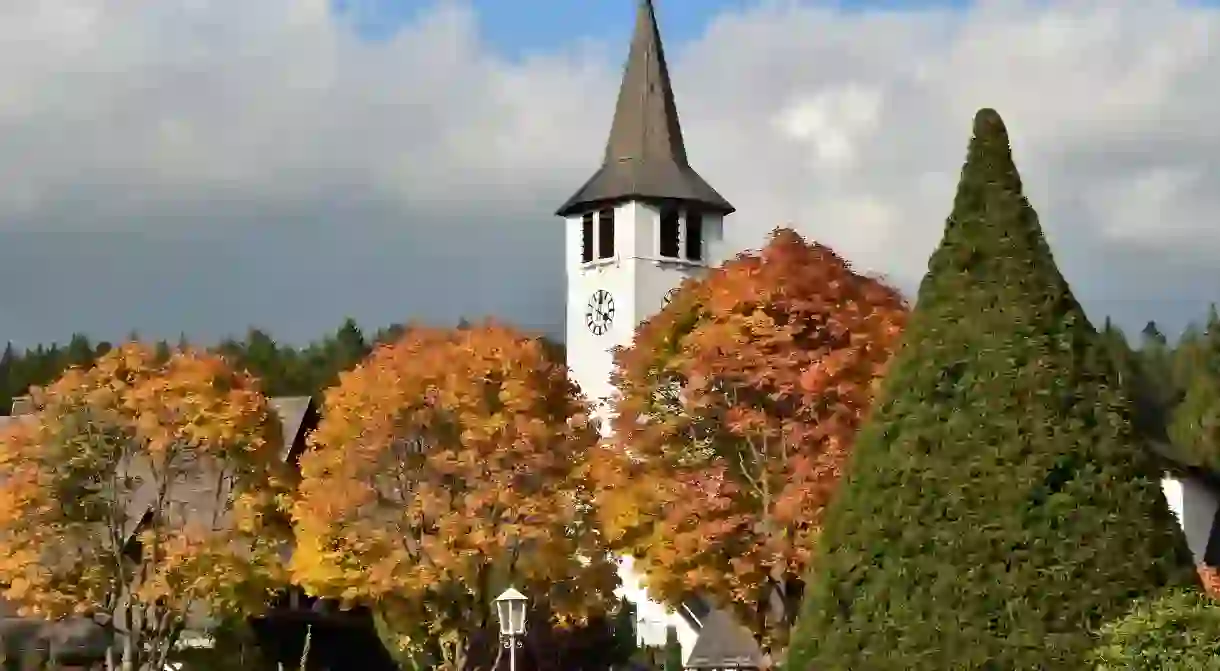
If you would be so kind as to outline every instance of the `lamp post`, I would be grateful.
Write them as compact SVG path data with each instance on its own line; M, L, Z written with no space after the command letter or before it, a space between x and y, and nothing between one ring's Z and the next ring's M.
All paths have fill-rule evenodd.
M517 639L524 634L528 599L516 589L510 587L495 599L500 630L503 646L510 650L510 671L516 671L516 650L522 643Z

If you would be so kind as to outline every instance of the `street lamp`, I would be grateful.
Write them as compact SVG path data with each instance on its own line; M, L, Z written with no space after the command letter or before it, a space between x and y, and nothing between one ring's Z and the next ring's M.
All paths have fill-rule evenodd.
M500 629L504 647L510 650L510 671L516 671L516 650L522 643L516 639L524 634L528 599L522 593L511 587L495 599Z

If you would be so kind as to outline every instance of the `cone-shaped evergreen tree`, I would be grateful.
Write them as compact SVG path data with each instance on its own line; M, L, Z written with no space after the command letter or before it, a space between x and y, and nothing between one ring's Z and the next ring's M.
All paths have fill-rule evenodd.
M1095 626L1126 613L1132 599L1168 585L1196 585L1189 553L1158 488L1159 464L1139 442L1131 423L1131 408L1099 339L1056 267L1035 214L1023 195L1002 120L994 110L981 110L974 120L974 135L941 246L931 258L909 325L871 416L859 436L846 479L829 510L801 616L794 632L785 671L825 671L1083 669Z

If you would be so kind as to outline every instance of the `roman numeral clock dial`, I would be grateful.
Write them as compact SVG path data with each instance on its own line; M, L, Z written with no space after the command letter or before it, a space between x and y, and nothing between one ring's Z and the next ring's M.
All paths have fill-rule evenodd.
M597 336L601 336L609 331L613 323L615 308L613 297L609 292L603 289L599 289L593 293L588 303L585 317L587 326L591 333Z

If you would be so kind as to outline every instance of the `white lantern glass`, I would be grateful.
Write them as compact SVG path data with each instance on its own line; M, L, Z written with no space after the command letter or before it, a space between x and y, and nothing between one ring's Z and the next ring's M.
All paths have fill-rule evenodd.
M495 600L497 609L497 613L501 634L505 636L519 636L524 634L528 599L515 589L510 587Z

